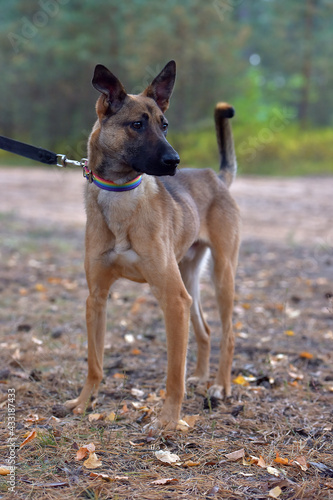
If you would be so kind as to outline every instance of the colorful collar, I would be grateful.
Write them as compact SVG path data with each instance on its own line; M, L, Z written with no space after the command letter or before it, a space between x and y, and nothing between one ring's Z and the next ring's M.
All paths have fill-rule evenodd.
M83 175L89 182L93 182L95 185L101 189L114 192L119 192L128 191L134 189L139 186L142 180L143 175L140 175L134 179L126 183L122 184L117 184L111 181L105 180L94 174L89 170L87 166L83 166Z

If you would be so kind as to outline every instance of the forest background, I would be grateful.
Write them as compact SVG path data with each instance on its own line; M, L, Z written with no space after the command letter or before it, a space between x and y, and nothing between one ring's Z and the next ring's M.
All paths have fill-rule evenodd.
M155 2L151 0L30 0L0 0L0 134L56 151L77 160L86 155L86 141L95 118L94 104L98 95L90 84L95 64L102 63L120 78L129 93L140 93L170 59L176 59L178 69L176 86L167 115L170 123L170 141L180 154L183 165L218 167L218 161L213 119L214 104L218 101L229 101L237 111L233 123L240 173L286 175L333 173L333 76L332 67L333 53L332 32L333 0L192 0ZM0 152L0 164L24 164L24 159Z

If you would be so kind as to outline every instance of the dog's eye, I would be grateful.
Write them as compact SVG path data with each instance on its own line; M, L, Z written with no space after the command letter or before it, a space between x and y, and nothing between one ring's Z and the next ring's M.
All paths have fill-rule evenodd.
M165 132L168 128L168 123L163 123L162 126L162 128Z
M142 123L141 121L137 121L132 123L132 127L135 129L141 129L143 124Z

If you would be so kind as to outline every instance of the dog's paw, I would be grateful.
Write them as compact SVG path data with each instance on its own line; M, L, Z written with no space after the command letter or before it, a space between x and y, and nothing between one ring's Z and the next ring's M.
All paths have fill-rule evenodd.
M78 414L78 415L82 414L86 411L89 406L87 403L82 403L79 398L77 398L75 399L66 401L64 404L64 405L67 409L72 411L74 414Z
M178 424L178 420L177 422L173 421L166 421L163 419L158 418L154 418L151 422L145 425L142 429L144 433L151 434L155 434L166 431L171 431L176 430Z
M222 386L215 384L208 389L208 391L209 397L213 397L217 399L222 400L224 399L224 391Z

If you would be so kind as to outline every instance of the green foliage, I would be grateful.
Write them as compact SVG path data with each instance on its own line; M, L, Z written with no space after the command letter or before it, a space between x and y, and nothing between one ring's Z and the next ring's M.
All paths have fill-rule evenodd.
M204 130L211 121L216 101L229 101L235 106L237 115L236 138L244 150L249 132L254 135L270 124L275 109L282 110L289 120L284 131L275 135L286 139L285 151L293 162L292 136L297 143L298 132L286 133L289 128L327 128L333 125L333 74L330 69L333 52L331 40L331 24L332 4L326 0L271 0L245 1L213 0L206 2L199 0L152 2L148 0L121 1L105 0L13 0L2 3L0 30L0 63L2 70L0 82L0 134L50 149L76 159L86 156L86 141L95 118L94 105L98 93L90 85L94 64L104 63L123 81L129 93L140 93L169 59L176 59L178 69L176 85L168 114L170 129L181 133L175 139L175 147L179 143L184 163L215 163L215 137ZM276 155L276 136L256 153L256 163L245 158L246 169L256 171L255 163L273 165L282 154ZM303 158L305 167L327 171L327 156L319 166L312 153ZM0 163L29 163L13 156L0 154ZM252 54L260 55L259 65L254 66L249 63ZM240 152L240 165L244 154Z
M333 174L333 129L325 129L303 130L296 125L289 125L278 131L273 131L271 127L271 121L264 123L255 123L251 125L242 124L234 126L234 132L239 174L274 175L280 176L316 174ZM208 167L218 170L219 160L214 127L177 134L170 134L170 141L177 149L181 158L181 166Z

